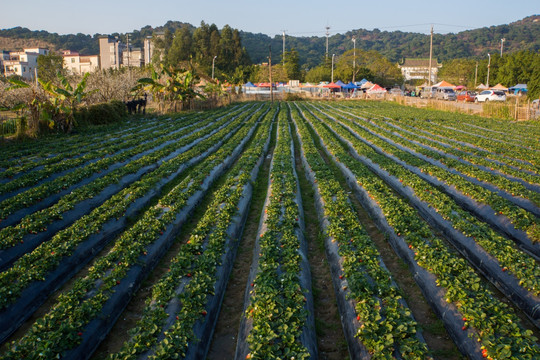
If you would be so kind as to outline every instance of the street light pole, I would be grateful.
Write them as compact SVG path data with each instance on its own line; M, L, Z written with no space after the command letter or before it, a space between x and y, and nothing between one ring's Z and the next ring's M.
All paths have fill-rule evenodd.
M476 90L477 81L478 67L478 61L476 62L475 73L475 79L474 84Z
M217 55L213 57L212 66L212 80L214 80L214 72L215 60L217 57Z
M352 81L354 84L355 80L355 69L356 61L355 63L356 53L356 40L355 36L352 37L353 45L353 74Z
M500 55L502 58L503 54L503 45L505 41L505 38L502 38L501 40L501 44Z
M488 55L488 59L487 72L487 78L486 85L489 89L489 78L490 66L490 62L491 58L489 53L486 55Z
M332 54L332 60L331 75L331 81L333 84L334 80L334 60L335 54Z

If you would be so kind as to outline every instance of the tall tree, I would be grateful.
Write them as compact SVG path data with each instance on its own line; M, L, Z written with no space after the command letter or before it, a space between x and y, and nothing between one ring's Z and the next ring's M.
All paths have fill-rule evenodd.
M469 59L455 59L448 62L444 62L443 65L438 74L438 77L456 85L465 85L472 88L474 84L475 67L476 61Z
M51 52L47 55L39 55L37 59L37 64L38 78L42 79L44 82L53 81L57 81L57 73L64 73L63 64L63 58L61 55Z
M288 80L303 80L303 78L300 67L299 60L299 56L297 51L294 48L289 51L286 51L284 55L285 57L284 67Z
M190 59L192 55L192 41L193 43L192 35L190 31L187 27L183 27L177 30L168 53L167 60L168 64L175 66L182 61L186 61Z

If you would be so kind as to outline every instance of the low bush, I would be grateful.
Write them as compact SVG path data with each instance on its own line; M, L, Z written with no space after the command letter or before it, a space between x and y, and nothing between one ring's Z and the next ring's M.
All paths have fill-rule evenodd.
M126 117L127 113L126 107L124 103L120 101L113 101L106 103L101 103L78 109L75 115L75 118L78 125L98 125L107 124L120 121Z

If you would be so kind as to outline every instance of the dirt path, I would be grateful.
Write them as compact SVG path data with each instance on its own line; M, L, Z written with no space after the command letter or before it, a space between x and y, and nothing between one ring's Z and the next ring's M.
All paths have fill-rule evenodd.
M312 278L312 289L314 297L316 327L319 359L324 360L340 360L349 358L347 345L343 333L329 266L327 261L317 213L315 209L314 191L306 177L300 157L298 139L293 131L293 138L295 142L295 151L296 171L298 175L301 191L305 220L305 236L308 243L308 256Z
M240 321L244 306L244 300L245 290L250 269L254 246L262 210L267 193L270 165L275 142L275 125L272 134L271 147L258 175L257 181L254 187L253 196L250 207L243 234L238 247L236 258L228 283L220 313L216 325L210 348L207 357L208 360L227 360L234 359L235 354Z

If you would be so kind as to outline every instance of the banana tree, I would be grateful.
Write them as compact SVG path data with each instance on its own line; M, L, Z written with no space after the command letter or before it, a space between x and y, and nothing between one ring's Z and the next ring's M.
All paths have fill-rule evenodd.
M75 122L75 112L78 106L86 97L99 90L97 89L87 92L86 89L86 83L89 73L84 74L82 80L74 87L70 84L66 77L59 73L57 75L61 85L59 86L54 84L50 81L46 82L40 82L44 90L50 97L50 101L53 107L53 118L60 119L60 127L67 132L71 132Z
M11 85L5 89L11 91L19 89L29 89L31 93L27 93L26 100L24 96L19 97L22 101L15 105L12 110L19 112L19 111L28 113L28 126L30 130L35 133L39 130L39 121L44 103L44 99L40 96L38 87L34 84L30 84L18 79L11 78L8 80ZM24 125L24 116L19 121L17 125L19 129L18 133L22 134L26 130Z
M161 70L159 73L152 68L152 74L150 78L142 78L137 81L138 83L133 89L134 92L143 89L152 93L154 101L158 101L160 112L164 112L166 106L168 106L168 110L172 110L176 112L179 100L182 106L190 103L193 98L205 98L203 95L198 93L194 90L193 85L195 77L192 71L178 70L161 65Z

